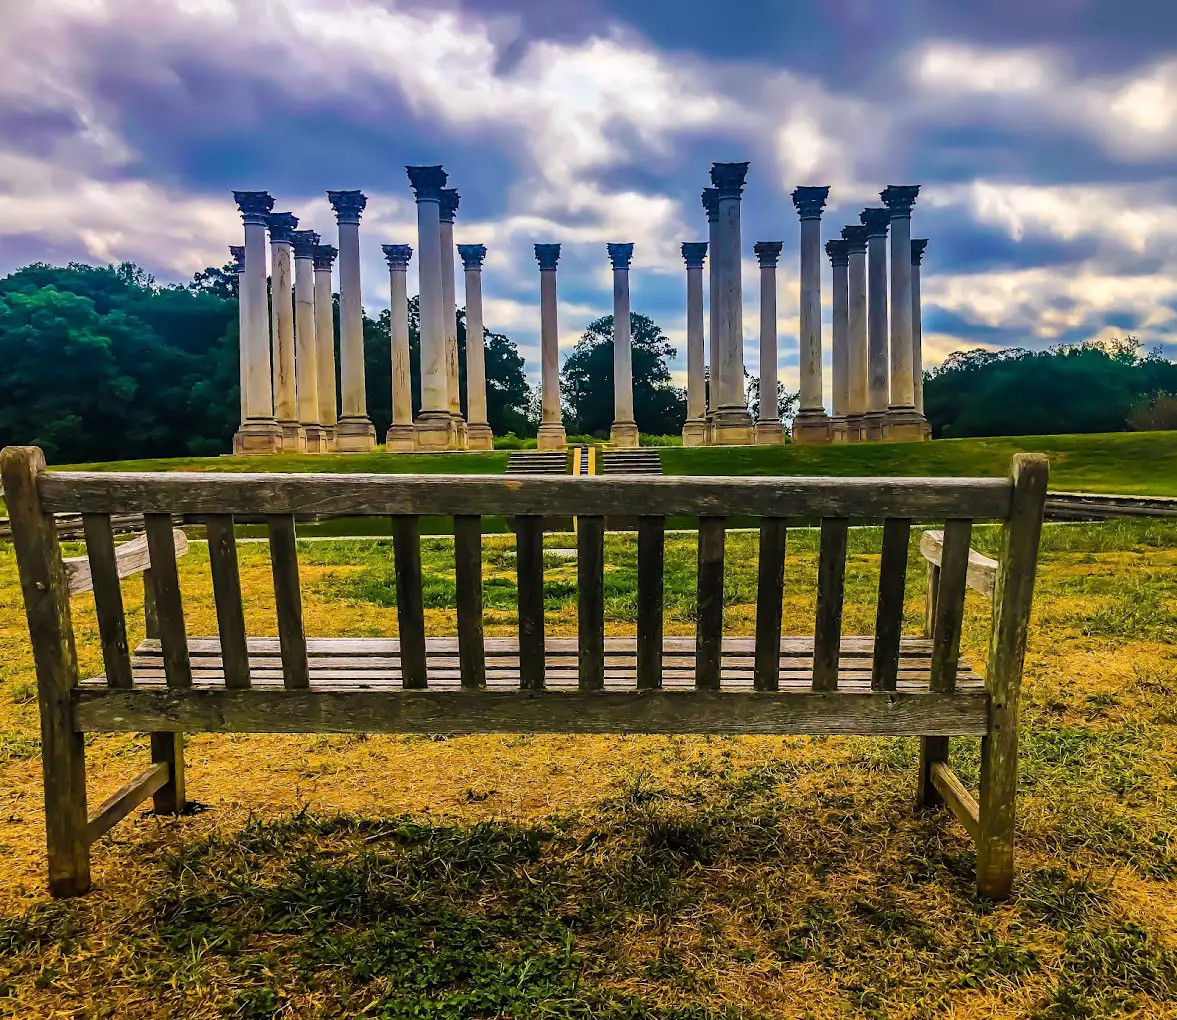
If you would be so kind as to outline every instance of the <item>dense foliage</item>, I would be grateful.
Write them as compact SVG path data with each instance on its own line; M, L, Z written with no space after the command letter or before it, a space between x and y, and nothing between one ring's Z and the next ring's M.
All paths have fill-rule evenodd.
M1134 338L1118 341L1072 345L1039 352L1016 349L998 351L976 350L952 354L941 366L925 374L924 394L925 410L936 437L959 437L1078 433L1123 431L1131 427L1177 428L1177 421L1162 421L1155 409L1168 406L1158 395L1177 393L1177 365L1154 353L1142 356Z
M237 277L231 266L205 268L187 285L161 286L133 263L98 268L72 262L63 268L34 263L0 280L0 358L6 386L0 407L0 445L16 443L41 445L51 463L226 453L240 418ZM487 337L488 412L495 433L527 433L529 390L521 358L510 338L490 331ZM391 419L388 313L375 320L364 317L366 370L370 413L381 438ZM413 356L414 410L419 406L419 336L414 298L410 333ZM465 349L465 327L459 323L459 344Z
M561 388L565 411L565 424L570 433L607 438L614 419L613 363L614 355L612 336L613 318L610 314L592 321L561 369ZM672 385L667 361L677 353L658 326L647 316L631 312L633 396L635 420L640 431L645 434L670 435L681 433L686 415L685 392Z

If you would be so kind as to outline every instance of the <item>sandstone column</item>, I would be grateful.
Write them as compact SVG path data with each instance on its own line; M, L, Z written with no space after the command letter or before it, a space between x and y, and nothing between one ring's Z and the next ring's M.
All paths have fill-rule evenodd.
M821 269L820 217L830 190L828 186L814 187L797 187L791 195L800 219L800 271L799 350L800 392L799 409L793 421L792 433L794 442L808 444L829 442L832 438L831 426L825 411L823 399L821 317Z
M474 450L493 450L493 434L487 417L487 393L485 363L485 337L482 292L482 269L487 250L483 244L464 244L457 247L464 266L466 302L466 349L468 424L468 448Z
M867 208L860 215L860 220L867 230L868 262L868 409L864 422L867 441L882 440L886 435L886 414L889 401L889 366L887 268L887 234L891 213L885 208Z
M296 382L296 354L294 332L292 235L299 221L291 212L271 213L268 218L271 246L271 282L270 295L272 330L273 381L275 416L283 433L283 452L305 452L305 433L298 421Z
M305 450L309 453L325 453L328 449L327 439L319 421L319 412L316 327L314 283L314 251L321 237L311 229L292 233L295 274L295 293L296 391L298 418L304 433Z
M328 450L335 450L336 428L338 414L332 270L338 251L333 245L317 244L314 250L314 293L316 332L316 364L318 376L319 423L323 431Z
M841 231L848 262L848 295L847 314L848 386L847 441L858 442L866 439L866 415L869 409L868 319L866 254L867 248L867 227L860 225L847 225Z
M827 241L825 250L830 259L832 272L832 334L831 355L832 395L831 437L833 442L842 443L847 442L847 422L849 398L848 301L848 259L845 241L837 239Z
M406 170L416 197L418 225L418 254L421 368L421 409L414 425L417 448L423 450L446 450L453 446L453 419L449 411L446 363L446 343L440 234L440 204L447 175L441 166L407 166Z
M386 437L386 451L391 452L413 452L416 448L412 411L407 284L407 269L414 250L408 245L400 244L386 244L381 246L389 269L390 281L390 325L392 418Z
M442 189L439 207L440 252L441 256L443 309L446 345L447 407L454 421L454 443L456 448L463 449L467 447L467 426L461 412L459 362L457 339L455 283L455 266L453 232L454 219L460 202L460 195L456 189Z
M922 366L922 320L921 273L922 258L929 239L912 239L911 244L912 306L913 366L915 406L924 422L924 433L928 434L924 412Z
M756 445L784 445L784 430L779 415L777 396L778 385L777 310L777 266L783 246L782 242L762 242L754 243L754 252L758 259L760 270L760 350L759 407L754 436Z
M706 408L704 442L708 444L713 442L714 412L718 404L722 341L719 328L720 317L720 271L717 267L718 190L713 187L703 189L701 197L708 224L708 244L711 255L711 261L708 273L708 353L705 372Z
M346 191L328 191L327 196L336 214L339 242L341 414L336 426L336 451L341 452L370 452L376 448L375 431L366 409L366 392L359 238L359 227L361 215L366 206L366 198L359 190Z
M631 312L629 269L634 245L630 243L608 243L607 250L612 267L613 285L613 331L614 419L610 432L610 443L616 447L638 447L639 433L634 417L634 403L632 357Z
M239 309L239 379L241 418L242 423L246 418L246 394L248 382L248 353L247 338L249 326L247 298L247 289L244 282L245 262L245 248L241 246L228 246L237 280L237 293Z
M686 320L687 342L687 417L682 436L684 446L698 446L706 443L706 393L703 313L703 269L708 247L707 242L684 242L681 247L687 273L687 315Z
M541 418L537 446L538 450L562 449L566 447L566 433L563 425L560 401L556 272L560 251L560 244L534 244L534 251L540 270L541 290Z
M742 318L741 196L749 163L713 163L710 177L718 193L717 245L712 250L712 271L720 271L719 292L719 332L721 336L719 394L713 422L713 441L718 445L747 445L753 443L753 423L747 407L744 385Z
M891 339L891 389L887 420L888 437L896 441L918 441L924 438L923 422L915 405L915 389L913 347L911 246L911 211L919 191L919 186L900 186L890 185L879 194L890 213L891 276L890 311Z
M275 200L266 192L233 191L234 199L241 213L244 226L244 270L239 279L243 330L240 339L243 370L243 417L233 442L234 454L278 453L282 449L281 431L274 419L270 348L266 259L266 223Z

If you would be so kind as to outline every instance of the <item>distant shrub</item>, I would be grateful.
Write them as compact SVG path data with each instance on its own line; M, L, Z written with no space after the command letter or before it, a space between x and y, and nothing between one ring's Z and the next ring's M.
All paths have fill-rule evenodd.
M639 440L641 446L648 447L682 447L682 440L680 435L653 435L641 434Z
M1161 392L1140 399L1133 406L1129 419L1130 427L1136 431L1160 431L1177 430L1177 394Z
M533 438L525 438L517 436L514 432L508 432L507 435L494 437L494 448L497 450L528 450L535 449L537 445L537 439Z

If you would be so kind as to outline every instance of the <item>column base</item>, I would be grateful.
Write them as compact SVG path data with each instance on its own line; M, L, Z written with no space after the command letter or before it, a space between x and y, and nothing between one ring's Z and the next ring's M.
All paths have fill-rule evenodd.
M886 412L881 411L869 411L862 416L862 442L875 442L882 441L885 437Z
M278 424L282 434L283 453L306 453L306 434L301 424L295 421L279 420Z
M539 426L537 444L537 450L561 450L567 448L566 431L562 423L546 423Z
M281 430L275 421L271 420L253 420L242 423L233 438L233 454L245 456L258 455L274 455L282 452L282 437Z
M370 453L376 448L375 428L366 415L340 419L336 426L335 451L341 453Z
M474 451L489 451L494 449L494 438L493 433L489 425L484 423L468 423L467 428L467 449Z
M320 426L323 431L327 446L327 452L334 452L336 445L336 427L334 423L330 425L324 425Z
M433 411L422 413L414 423L413 427L416 449L429 452L449 450L453 448L454 440L454 420L448 411Z
M682 435L682 442L684 447L690 447L706 445L707 439L707 423L701 419L689 420L685 423Z
M888 441L897 442L922 442L924 438L924 430L925 422L913 405L906 406L892 405L887 411L885 421L885 436Z
M453 437L454 449L463 450L468 449L468 428L467 423L459 413L451 412L454 420L453 430Z
M754 445L785 445L785 430L783 424L778 420L776 421L757 421L754 430Z
M859 414L852 414L845 417L846 443L856 443L864 441L864 426L863 415Z
M720 446L731 445L752 445L754 441L754 424L748 409L739 407L721 408L715 411L712 422L712 445Z
M402 452L414 452L417 448L414 425L408 424L392 424L386 434L385 446L387 452L393 453Z
M617 448L633 448L640 446L640 435L635 422L615 422L612 426L610 432L610 444Z
M833 439L830 419L823 410L802 410L794 417L792 425L792 439L795 444L802 445L818 445L830 443Z
M849 442L849 430L846 416L831 415L829 419L830 423L831 441L836 444L844 444Z
M313 454L320 454L329 452L328 440L325 430L317 424L304 424L305 446L305 452Z

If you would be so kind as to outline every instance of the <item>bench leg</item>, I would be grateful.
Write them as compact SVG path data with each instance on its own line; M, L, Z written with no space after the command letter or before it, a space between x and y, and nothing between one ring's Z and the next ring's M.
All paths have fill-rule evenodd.
M920 738L920 749L917 779L917 788L916 805L917 809L930 809L944 805L943 799L932 783L931 774L931 767L934 762L947 762L949 755L949 738L941 736L926 736Z
M51 733L43 717L42 734L42 751L49 892L55 898L78 896L88 891L91 884L83 734L59 729Z
M1011 894L1014 876L1014 854L1016 787L1016 737L1011 751L1008 743L997 738L992 734L982 739L981 757L979 811L979 830L977 844L977 888L979 893L995 900L1004 900Z
M164 732L151 733L151 757L153 763L167 763L170 768L169 781L153 795L153 806L156 814L180 814L186 806L185 770L184 755L184 738L182 733Z

